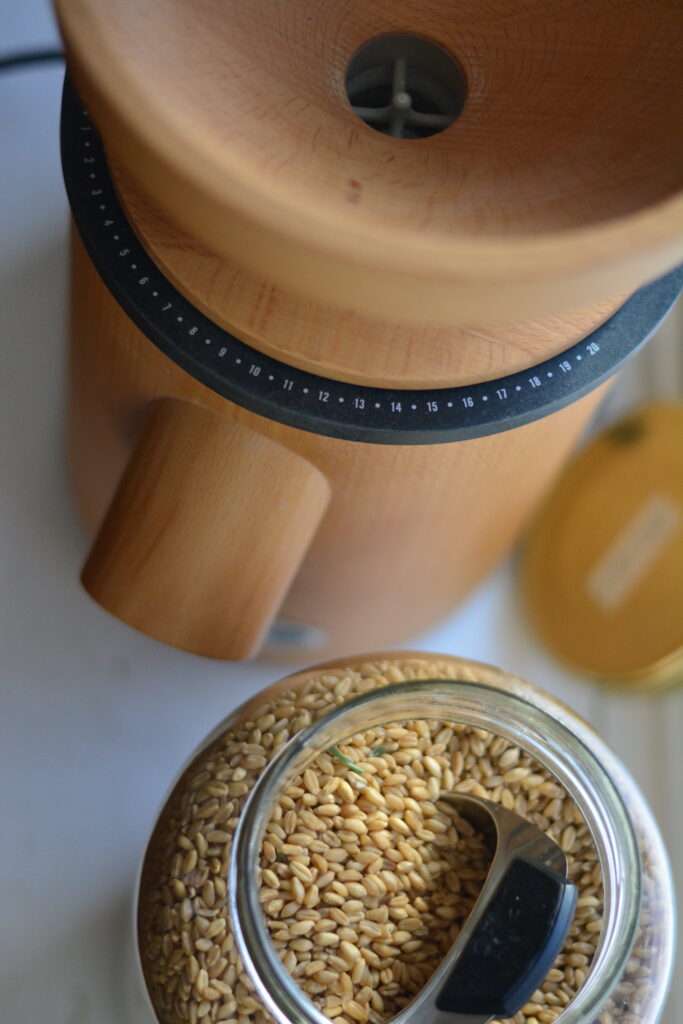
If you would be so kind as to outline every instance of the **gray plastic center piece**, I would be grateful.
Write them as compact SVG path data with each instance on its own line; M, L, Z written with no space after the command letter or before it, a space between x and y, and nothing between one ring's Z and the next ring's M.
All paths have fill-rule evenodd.
M349 63L346 76L346 92L354 112L373 129L395 138L414 139L429 137L447 129L463 110L467 88L464 73L455 59L441 47L426 40L405 35L390 35L371 40L358 50Z

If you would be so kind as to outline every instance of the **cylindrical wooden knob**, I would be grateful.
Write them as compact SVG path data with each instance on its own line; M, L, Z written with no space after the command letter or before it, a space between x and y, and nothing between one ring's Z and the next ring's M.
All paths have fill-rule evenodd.
M91 595L110 612L150 636L192 652L220 658L243 658L255 654L285 595L325 511L331 492L325 476L305 459L260 434L192 403L162 398L155 403L84 568L81 580Z

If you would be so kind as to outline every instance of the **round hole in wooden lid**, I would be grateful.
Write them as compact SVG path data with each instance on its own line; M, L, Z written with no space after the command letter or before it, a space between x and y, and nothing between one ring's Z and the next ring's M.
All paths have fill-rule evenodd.
M683 682L683 403L658 403L641 408L594 439L565 472L530 535L522 560L522 587L529 614L542 640L566 663L603 681L647 689Z
M511 6L506 0L432 0L423 4L360 0L183 2L56 0L76 81L110 149L178 222L216 250L297 290L367 314L424 322L470 323L519 318L566 310L640 284L681 259L683 163L678 125L683 117L683 9L663 0L623 0L596 5L594 0L528 0ZM427 41L459 66L464 84L457 96L463 107L448 126L427 138L394 138L373 129L354 112L346 88L353 61L367 44L391 35Z

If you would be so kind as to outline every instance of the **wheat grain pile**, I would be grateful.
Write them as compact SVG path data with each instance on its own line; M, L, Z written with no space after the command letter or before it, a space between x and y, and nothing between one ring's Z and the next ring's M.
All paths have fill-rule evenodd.
M572 800L543 767L507 740L467 726L421 720L372 730L319 757L281 797L267 828L261 856L261 900L272 939L286 967L325 1015L337 1024L384 1024L417 993L451 945L482 887L491 856L481 836L438 797L445 791L471 792L515 810L534 822L565 849L580 901L565 947L539 990L514 1019L515 1024L553 1024L584 982L601 932L602 879L591 835ZM392 683L421 678L474 678L471 669L456 662L409 659L324 671L297 688L268 695L199 756L182 777L158 822L144 864L139 913L140 952L147 984L160 1024L227 1021L242 1024L270 1024L236 952L227 911L226 884L230 846L244 799L269 759L292 736L326 711L358 694Z

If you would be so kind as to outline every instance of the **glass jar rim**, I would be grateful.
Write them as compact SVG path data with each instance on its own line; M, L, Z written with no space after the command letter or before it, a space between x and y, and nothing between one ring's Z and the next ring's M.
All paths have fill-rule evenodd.
M583 986L558 1019L558 1024L579 1024L594 1019L604 1007L630 957L636 936L641 903L642 864L633 822L616 783L605 767L605 761L619 763L599 737L558 701L520 680L519 693L478 682L445 678L395 683L364 693L335 708L292 737L265 768L244 805L235 833L230 856L228 899L237 948L258 995L271 1014L283 1024L329 1024L328 1019L312 1003L281 962L269 935L257 892L260 849L268 819L262 808L273 808L281 792L318 754L362 731L392 722L421 719L453 721L504 736L536 758L565 788L585 818L598 852L603 878L605 901L602 931L593 966ZM604 749L605 757L597 757L594 746ZM585 735L577 735L579 722Z

